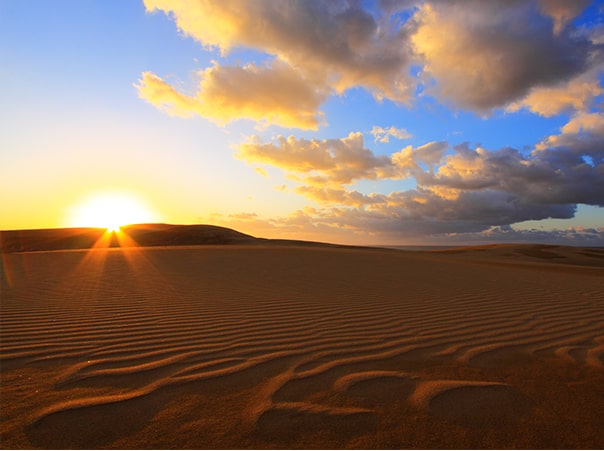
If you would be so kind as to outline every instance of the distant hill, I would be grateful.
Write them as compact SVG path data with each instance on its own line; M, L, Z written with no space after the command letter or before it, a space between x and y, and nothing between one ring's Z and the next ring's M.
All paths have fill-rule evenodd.
M237 244L249 244L263 240L228 228L211 225L180 225L158 224L139 224L137 225L126 226L120 229L141 246L167 246L190 245L214 245Z
M126 245L130 243L142 246L216 245L243 244L261 243L267 241L227 228L210 225L139 224L122 227L120 232L126 235L128 239L120 241L118 235L105 236L107 230L100 228L70 228L23 230L0 231L0 248L3 253L72 249L86 249L95 247L116 247Z
M5 253L59 250L69 250L114 247L143 246L145 247L156 246L216 245L257 244L344 247L350 246L308 241L258 238L228 228L211 225L138 224L121 227L119 234L108 234L105 228L65 228L0 231L0 252Z

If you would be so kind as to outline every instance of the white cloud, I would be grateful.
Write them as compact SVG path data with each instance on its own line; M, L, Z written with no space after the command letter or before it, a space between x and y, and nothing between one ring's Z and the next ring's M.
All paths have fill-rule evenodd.
M392 126L386 128L379 126L373 126L370 132L374 137L375 142L387 143L390 141L390 137L401 140L411 138L412 136L407 130L403 128L399 128Z

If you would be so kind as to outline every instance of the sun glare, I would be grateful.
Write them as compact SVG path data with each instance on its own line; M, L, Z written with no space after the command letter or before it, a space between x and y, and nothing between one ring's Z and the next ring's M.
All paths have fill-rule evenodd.
M95 227L104 228L111 232L118 232L121 226L131 224L155 222L155 216L147 206L140 200L132 196L124 194L104 194L88 198L75 208L70 225L74 227Z

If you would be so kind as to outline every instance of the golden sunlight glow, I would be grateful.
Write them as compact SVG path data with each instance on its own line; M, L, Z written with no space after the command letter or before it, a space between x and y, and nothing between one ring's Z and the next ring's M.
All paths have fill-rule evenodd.
M114 193L97 195L87 198L79 205L74 208L71 220L69 222L70 227L94 227L105 228L111 232L117 232L121 226L139 223L147 223L156 221L156 215L140 200L128 194Z

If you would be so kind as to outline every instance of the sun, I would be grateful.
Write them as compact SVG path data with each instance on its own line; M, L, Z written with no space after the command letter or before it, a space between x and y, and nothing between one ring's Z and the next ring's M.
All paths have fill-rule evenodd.
M155 222L157 216L138 198L128 194L116 193L95 195L87 198L74 208L70 222L70 226L75 227L93 227L104 228L111 232L118 232L121 226L130 224Z

